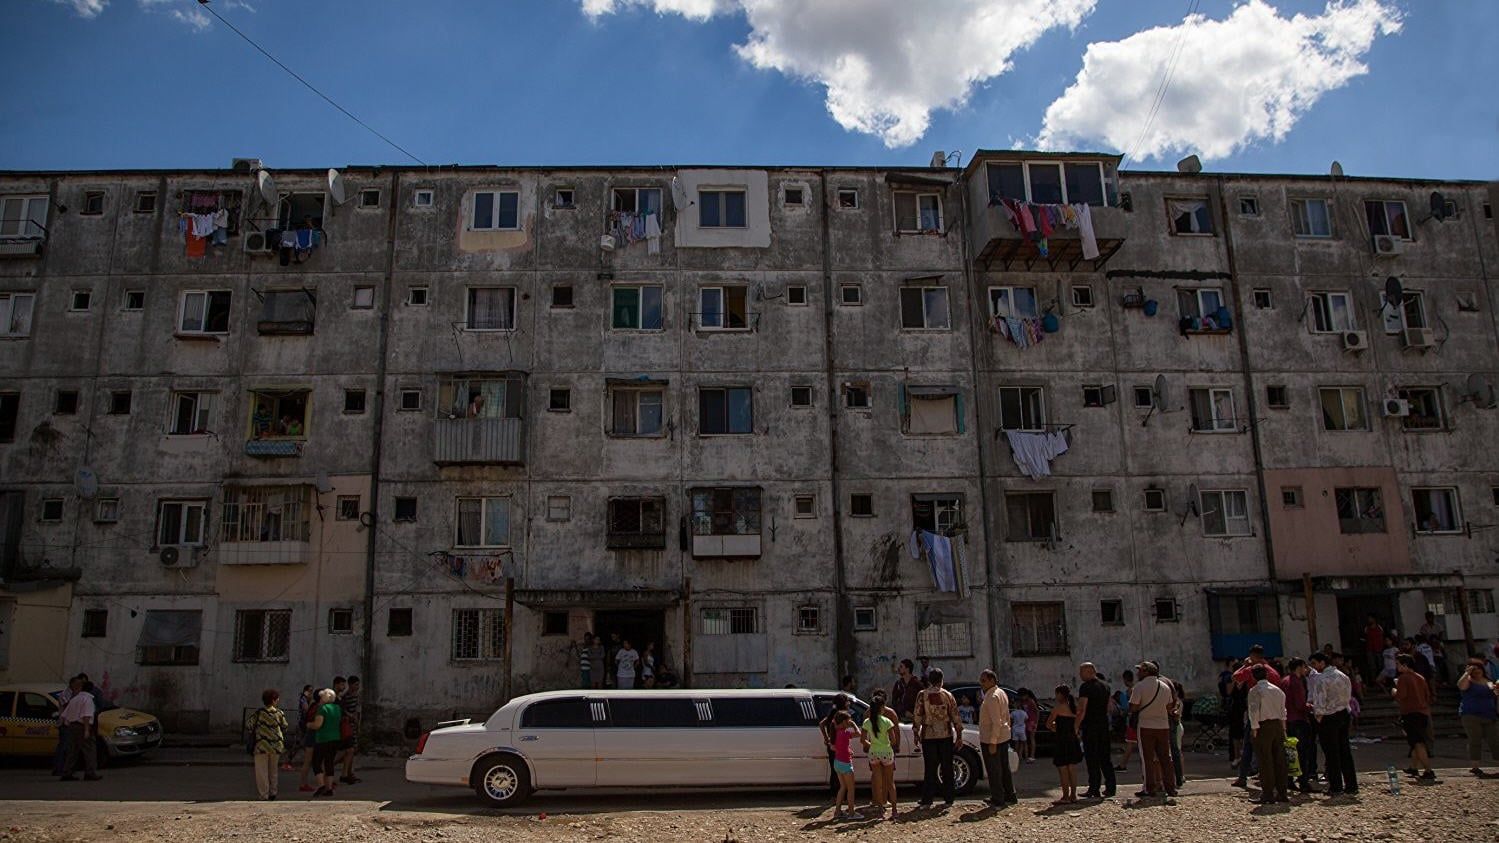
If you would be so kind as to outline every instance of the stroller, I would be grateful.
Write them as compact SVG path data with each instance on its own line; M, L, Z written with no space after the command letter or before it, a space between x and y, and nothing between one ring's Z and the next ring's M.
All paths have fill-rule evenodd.
M1190 702L1189 719L1197 724L1197 730L1191 745L1192 751L1200 753L1213 753L1227 744L1228 713L1224 709L1222 699L1215 695L1200 697Z

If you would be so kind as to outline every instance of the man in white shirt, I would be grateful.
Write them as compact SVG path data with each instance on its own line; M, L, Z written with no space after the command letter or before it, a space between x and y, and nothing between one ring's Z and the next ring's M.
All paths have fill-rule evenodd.
M636 678L636 667L639 660L639 653L633 649L629 640L624 640L621 648L615 655L617 689L634 689Z
M1256 743L1256 753L1260 759L1261 797L1259 801L1263 804L1288 801L1288 766L1285 753L1286 695L1281 689L1268 681L1269 672L1266 666L1257 664L1252 667L1252 676L1256 683L1249 691L1247 700L1248 718L1252 737Z
M83 681L75 677L70 684L71 695L60 716L62 728L68 735L68 751L60 781L75 781L74 771L81 758L83 763L85 780L94 781L102 778L97 771L96 746L96 708L93 695Z
M1352 693L1351 679L1331 664L1326 653L1317 652L1309 656L1308 661L1317 678L1308 684L1313 716L1324 757L1329 796L1345 793L1355 795L1358 791L1358 783L1352 756L1350 740L1351 716L1349 703Z
M979 717L980 735L984 763L989 781L990 793L989 806L1001 809L1018 802L1009 765L1008 754L1011 731L1009 701L1007 694L999 687L994 670L984 669L979 679L983 694Z

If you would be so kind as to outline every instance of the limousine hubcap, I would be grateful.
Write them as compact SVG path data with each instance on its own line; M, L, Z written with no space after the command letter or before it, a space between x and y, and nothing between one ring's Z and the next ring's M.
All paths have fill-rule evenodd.
M956 790L962 791L967 787L971 773L967 761L960 755L954 757L954 786Z
M499 800L504 800L514 796L518 786L518 779L514 771L510 767L503 765L498 765L489 769L485 776L485 789L492 798Z

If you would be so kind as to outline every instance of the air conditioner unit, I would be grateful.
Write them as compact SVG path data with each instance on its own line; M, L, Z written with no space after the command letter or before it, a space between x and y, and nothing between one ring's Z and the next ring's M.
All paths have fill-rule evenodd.
M267 233L260 231L246 231L242 237L244 252L254 255L261 255L272 254L275 250L275 244L271 244Z
M231 164L231 170L237 172L244 172L255 173L265 168L261 159L251 158L233 158Z
M196 567L198 560L197 548L191 547L165 546L159 551L159 560L164 567L171 568L187 568Z
M1367 350L1369 346L1368 334L1364 331L1357 331L1352 330L1343 332L1342 336L1343 346L1346 351L1356 352Z
M1433 329L1428 328L1406 328L1403 333L1404 344L1408 348L1430 348L1434 346L1435 342Z
M1404 253L1406 246L1405 241L1397 237L1389 235L1375 235L1373 239L1373 248L1375 256L1390 258L1398 256Z
M1411 409L1409 401L1404 399L1388 398L1383 400L1381 407L1382 416L1389 418L1401 418L1410 416Z

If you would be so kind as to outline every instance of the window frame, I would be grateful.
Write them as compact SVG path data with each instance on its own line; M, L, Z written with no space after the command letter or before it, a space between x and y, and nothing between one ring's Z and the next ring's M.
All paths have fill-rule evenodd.
M51 204L48 194L17 193L15 194L0 194L0 241L8 241L47 240L48 234L45 223L49 216ZM20 215L12 220L8 220L3 217L3 210L5 203L11 201L20 202ZM32 203L40 203L42 207L41 216L42 222L38 223L31 209ZM5 233L5 223L12 221L17 224L14 233ZM40 231L32 233L31 226L36 226Z
M663 284L642 284L614 284L610 286L610 305L609 330L614 331L643 332L662 332L667 328L665 288ZM635 326L621 325L616 318L621 306L617 298L618 294L625 291L635 292L634 315ZM655 290L659 298L659 324L650 327L645 324L647 290Z
M576 305L575 287L571 284L553 284L550 288L549 309L574 309Z
M1334 507L1339 526L1339 532L1344 535L1371 534L1383 534L1388 532L1388 522L1387 511L1384 506L1382 489L1376 486L1370 487L1334 487ZM1350 505L1345 509L1344 502L1345 498Z
M347 415L364 415L368 410L367 390L362 388L345 388L342 414Z
M1365 221L1369 228L1370 237L1386 236L1393 237L1404 242L1414 242L1415 228L1407 206L1404 200L1379 198L1364 199ZM1399 205L1399 217L1404 220L1405 235L1397 234L1392 232L1390 209L1392 205ZM1384 231L1376 231L1371 221L1371 213L1375 204L1379 204L1382 215Z
M179 306L175 326L177 335L194 336L224 336L230 334L233 321L233 291L226 289L205 289L184 290L179 297ZM226 312L224 316L224 328L220 330L209 330L210 313L217 295L224 295ZM188 300L195 296L203 296L203 309L198 328L188 328L186 322L188 315Z
M789 406L798 409L805 409L815 407L815 391L813 386L802 384L794 384L790 386L789 401ZM798 401L798 395L799 391L806 395L805 401Z
M857 283L843 283L839 285L839 306L853 307L862 306L864 303L862 292L862 285ZM854 293L851 300L849 296L850 292Z
M819 635L823 633L821 607L814 604L800 604L796 607L797 617L796 625L792 634L799 635Z
M871 518L876 516L874 505L874 497L872 493L862 492L854 492L849 495L849 511L850 517L859 518ZM859 505L867 503L867 508Z
M1117 626L1122 627L1126 625L1123 598L1101 598L1099 602L1100 626Z
M1238 208L1238 215L1242 217L1256 218L1261 215L1259 204L1257 196L1247 195L1242 195L1237 198Z
M37 520L41 523L59 523L63 520L65 513L65 498L48 496L41 499Z
M1318 406L1321 417L1321 428L1323 432L1343 433L1348 432L1368 432L1372 430L1372 426L1366 392L1363 386L1318 386ZM1330 419L1326 402L1328 393L1336 393L1338 397L1338 408L1342 423L1338 426L1330 426ZM1361 426L1350 426L1348 420L1349 398L1354 398L1354 404L1358 409Z
M842 384L840 389L842 409L869 413L873 408L873 397L872 384L868 381L849 381ZM862 396L862 403L856 402L858 396Z
M545 499L545 521L556 523L565 523L571 520L572 499L571 495L548 495Z
M697 193L698 216L697 225L698 229L715 230L747 230L749 226L748 192L747 186L721 186L699 187ZM739 212L742 216L742 223L735 225L730 223L731 209L729 200L730 196L739 196ZM705 215L709 213L710 205L720 220L716 223L706 222ZM709 197L714 197L711 203Z
M359 191L357 208L362 209L377 209L381 207L383 196L383 191L379 188L364 188ZM367 201L372 193L373 195L373 201Z
M86 313L91 311L93 293L92 289L84 288L70 290L68 312L73 313ZM80 298L81 297L82 304L80 307Z
M1431 320L1425 304L1424 290L1403 290L1401 306L1392 314L1388 305L1381 305L1381 320L1385 335L1400 335L1413 328L1430 328ZM1413 326L1411 322L1412 309L1418 317L1421 324ZM1392 324L1393 318L1398 316L1398 324Z
M806 187L799 185L786 185L782 187L782 202L784 206L791 207L803 207L806 203ZM793 190L796 194L796 198L793 202L791 196Z
M153 548L174 547L201 547L206 545L208 530L208 521L211 502L208 498L164 498L156 502L153 536ZM175 541L163 541L165 528L164 517L169 507L180 507L179 524ZM191 522L188 516L189 510L198 509L196 537L189 536Z
M900 189L891 191L892 211L895 234L913 234L944 233L945 227L943 195L941 191L929 190L910 190ZM923 207L924 200L935 200L936 225L933 227L924 225L923 220L927 212ZM910 197L911 209L915 214L915 218L903 220L901 216L902 197Z
M1035 433L1045 432L1048 426L1047 420L1049 416L1045 388L1040 385L1002 385L997 388L997 405L1000 430ZM1015 393L1016 408L1020 416L1020 427L1007 427L1006 393ZM1027 412L1034 416L1031 427L1025 425Z
M158 206L158 193L153 190L151 191L136 191L134 196L133 207L133 213L140 214L154 214Z
M1411 486L1412 511L1415 516L1414 531L1417 535L1464 535L1467 531L1462 510L1459 486ZM1426 529L1422 527L1417 498L1418 494L1430 495L1434 493L1440 493L1447 496L1454 525L1448 529ZM1427 508L1430 513L1431 507L1429 503Z
M1071 284L1070 289L1070 300L1074 308L1081 309L1090 309L1096 307L1097 303L1091 284ZM1079 297L1079 293L1086 294Z
M206 436L212 434L210 422L212 416L215 393L211 391L197 390L173 390L170 394L166 435L175 437L190 436ZM184 401L192 401L190 429L185 431L179 429L179 424L182 420Z
M1016 658L1065 656L1070 654L1070 648L1065 601L1056 600L1052 601L1012 601L1009 605L1011 624L1011 655ZM1055 642L1042 643L1042 625L1055 626L1054 634ZM1023 631L1029 628L1032 646L1027 646ZM1034 615L1022 621L1021 614ZM1055 612L1054 617L1048 617L1045 613Z
M665 549L668 529L668 512L666 498L658 495L621 495L609 497L606 501L605 514L606 549L613 550L643 549L648 550ZM636 530L617 529L618 518L615 512L622 507L634 510L635 522L638 526ZM656 519L658 530L646 529L649 522L647 510L648 506L657 509Z
M108 637L108 622L109 612L107 608L87 608L82 611L80 635L81 638L103 638ZM0 709L0 716L4 716L5 712Z
M1168 232L1171 236L1188 237L1218 237L1210 196L1165 195L1163 198L1168 226ZM1196 202L1200 201L1204 204L1200 212L1192 212L1199 225L1203 223L1203 219L1198 213L1206 215L1206 230L1190 231L1183 231L1178 228L1178 216L1174 214L1171 207L1173 202Z
M386 638L401 637L410 637L414 635L414 609L410 607L389 607L387 611L387 625Z
M709 606L701 608L698 614L701 626L700 634L706 636L729 635L756 635L765 634L758 606Z
M857 188L837 188L835 195L835 207L840 210L857 210L861 208L860 193Z
M1290 394L1289 387L1284 384L1266 384L1266 403L1268 409L1290 409Z
M93 522L101 524L118 523L120 519L121 507L121 498L113 496L100 496L95 499Z
M1400 419L1402 431L1413 433L1429 433L1444 432L1449 429L1450 419L1443 397L1443 389L1439 386L1403 386L1396 389L1397 398L1407 401L1412 408L1412 413ZM1436 408L1434 417L1425 415L1419 416L1414 411L1419 403L1424 403L1414 396L1419 394L1430 396L1430 403ZM1435 424L1416 426L1413 422L1419 418L1435 418Z
M1211 538L1253 537L1254 533L1248 491L1243 489L1208 489L1199 491L1198 508L1203 537ZM1223 532L1214 532L1209 530L1207 501L1210 496L1217 496L1219 500L1217 511L1222 514L1224 525ZM1238 496L1243 506L1243 515L1231 518L1228 514L1227 501L1229 495ZM1234 531L1232 522L1242 521L1243 527L1241 532Z
M607 435L613 438L640 439L661 438L667 435L668 414L667 405L667 389L665 385L652 385L634 386L622 384L612 384L607 391L608 411ZM658 395L660 408L658 428L650 432L641 432L642 400L646 394ZM632 411L633 431L622 431L617 428L616 406L621 396L627 393L633 394Z
M511 541L514 528L513 517L512 497L508 495L459 495L454 498L454 523L452 536L454 549L499 549L512 547ZM477 543L463 544L462 509L464 502L480 501L479 520L479 534ZM490 505L503 505L505 513L505 533L503 537L495 537L489 535L490 525Z
M449 661L453 663L483 663L503 660L505 655L504 612L503 608L487 607L453 607L450 616L450 638ZM467 647L460 653L460 638L460 624L466 626L472 617L474 639L472 643L474 655L466 655L469 651Z
M753 435L755 431L754 388L746 385L727 385L723 386L698 386L698 433L699 437L714 436L740 436ZM707 408L704 403L709 393L723 392L723 431L711 431L707 429ZM742 393L748 397L749 417L747 429L735 430L733 422L732 399L734 393Z
M609 191L609 208L612 213L640 214L640 194L643 192L656 194L654 206L658 215L664 211L664 196L660 187L631 186L610 186ZM631 197L630 203L631 211L620 208L619 197L628 193Z
M121 311L126 312L139 312L145 310L146 298L146 291L142 289L128 289L123 292L122 298Z
M1191 414L1190 429L1193 434L1222 434L1239 432L1236 401L1232 388L1212 386L1188 387L1188 406ZM1198 416L1197 398L1201 393L1206 395L1206 407L1210 413L1205 419ZM1219 399L1226 396L1231 415L1222 418L1219 414ZM1206 422L1209 426L1199 427L1200 422Z
M1333 238L1333 206L1331 201L1324 197L1289 197L1288 208L1293 234L1297 239L1324 240ZM1325 230L1321 232L1316 231L1310 209L1313 203L1321 203Z
M952 330L951 294L946 285L904 285L899 288L901 330L905 332L943 332ZM941 324L933 324L928 295L940 294L945 321ZM919 301L920 309L918 316L920 325L909 324L911 315L906 307L910 301ZM906 294L913 291L919 291L919 297L912 299Z
M793 493L792 500L793 519L814 519L818 517L817 506L817 497L815 493ZM805 502L806 508L802 507Z
M485 190L476 190L471 195L466 223L466 230L478 232L522 231L522 214L519 203L520 197L520 189L508 189L496 188ZM482 194L490 197L490 211L487 225L479 225L479 198ZM513 225L502 225L504 212L503 197L513 197L515 218Z
M354 609L347 607L330 607L328 611L327 626L327 633L334 635L353 635ZM340 618L347 618L347 623L336 622Z
M431 299L429 287L422 285L415 285L407 288L404 305L414 307L425 307L430 305Z
M995 192L993 188L995 182L990 175L990 167L1015 166L1020 167L1025 197L1002 197L1038 204L1077 204L1069 197L1068 184L1068 167L1095 166L1098 170L1100 193L1099 204L1086 203L1094 207L1111 207L1109 200L1109 183L1104 161L1053 159L1011 158L985 161L985 179L986 191L992 200ZM1057 167L1060 199L1057 203L1040 202L1034 198L1031 170L1031 166L1042 167Z
M371 285L357 285L352 288L350 310L367 310L374 309L376 302L376 288Z
M1056 490L1027 490L1004 492L1005 510L1005 541L1013 543L1046 543L1060 539L1061 533ZM1038 514L1034 509L1030 499L1040 499L1048 501L1051 512L1051 518L1046 535L1037 535L1033 528L1036 526L1034 516ZM1022 498L1027 499L1025 516L1024 535L1017 533L1018 525L1014 524L1013 514L1014 502Z
M747 332L753 329L750 308L750 289L747 285L737 284L717 284L698 287L697 329L706 332ZM718 321L710 324L707 300L712 293L718 294L719 310L713 313ZM733 308L736 304L743 309L738 315L740 324L733 324L735 315Z
M515 286L481 285L465 287L463 331L473 333L513 332L517 330L518 316L518 291ZM494 291L499 293L502 300L502 312L499 316L499 325L488 327L476 326L474 321L475 315L475 293Z
M987 287L987 299L990 318L1009 318L1038 319L1043 311L1034 286L1016 285L1001 285ZM1032 313L1018 312L1015 293L1021 291L1029 295ZM1004 299L1006 313L1000 313L1000 301Z
M875 606L854 606L852 625L855 632L878 631L878 612Z
M1330 335L1359 330L1355 303L1351 291L1326 290L1308 292L1308 307L1312 318L1307 321L1309 332L1316 335ZM1341 313L1348 327L1337 327L1338 313L1333 306L1335 300L1341 300L1342 305Z
M571 390L567 387L551 387L548 391L548 404L547 411L554 413L572 413L571 400Z
M335 506L335 520L344 522L360 520L361 505L361 495L337 495ZM349 511L349 504L352 504L352 512Z
M416 209L433 208L435 205L435 190L428 188L418 188L413 191L412 207Z
M235 611L235 627L231 650L233 663L284 663L290 661L291 643L291 621L292 611L288 609L241 609ZM259 617L259 641L251 642L245 639L249 633L247 629L252 619ZM283 637L279 641L274 625L277 620L281 621ZM252 642L254 646L253 652L247 649Z

